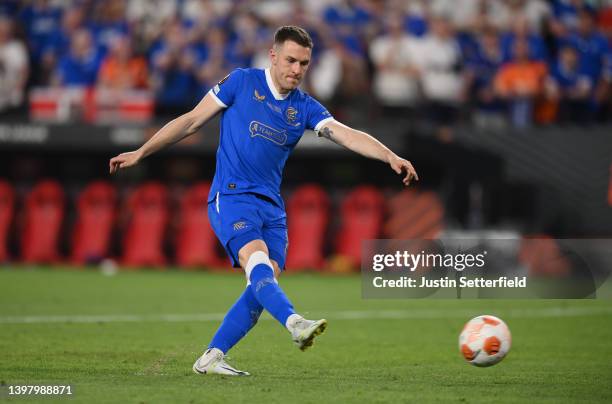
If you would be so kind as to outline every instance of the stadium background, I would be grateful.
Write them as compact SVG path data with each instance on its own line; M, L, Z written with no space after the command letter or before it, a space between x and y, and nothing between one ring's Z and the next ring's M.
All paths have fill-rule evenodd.
M323 102L341 122L367 130L414 163L423 178L412 190L402 193L396 177L382 164L361 159L307 133L287 167L283 191L290 204L292 250L303 268L325 268L325 259L348 253L359 238L407 238L433 235L442 230L500 230L529 235L542 234L554 237L609 236L612 223L609 188L612 141L609 137L611 64L609 43L612 10L606 3L575 1L463 1L458 11L453 1L317 1L313 2L137 1L3 1L1 11L2 56L0 149L4 196L0 260L37 263L60 262L74 258L77 263L95 263L106 257L125 259L131 249L149 249L134 265L159 265L177 261L177 239L193 239L191 265L218 264L217 256L202 255L204 243L185 222L205 221L197 211L181 208L192 185L211 180L218 134L216 122L173 149L149 159L136 169L111 179L106 173L108 157L137 147L169 119L191 108L214 83L236 67L264 66L272 32L280 24L295 23L308 28L315 40L314 58L304 88ZM137 226L139 209L130 210L128 199L139 187L152 180L160 185L156 227ZM56 216L36 221L35 186L44 180L55 181L59 189L39 198L56 207ZM78 196L98 179L112 187L106 201L103 193L79 205ZM107 203L107 222L86 221L95 204ZM159 233L137 247L128 240L153 232ZM79 239L87 251L73 257ZM29 233L43 235L28 242ZM422 203L406 203L414 196Z
M136 148L171 118L190 109L210 87L236 67L263 66L275 27L293 23L305 27L314 38L313 62L303 86L345 124L368 131L415 165L421 180L406 190L385 164L364 159L307 132L288 162L282 191L289 207L290 273L307 271L282 281L299 306L343 322L335 334L332 326L318 357L303 359L284 351L273 366L266 357L287 342L268 320L234 351L244 365L273 381L289 380L278 388L282 398L318 383L329 399L348 401L405 399L406 384L425 401L455 400L480 401L464 378L498 391L500 401L610 399L610 308L607 302L396 302L390 303L361 301L357 276L329 277L311 273L357 271L360 238L427 238L445 231L475 236L496 235L551 238L545 249L555 256L555 238L609 237L612 230L611 48L612 6L608 1L555 0L311 1L146 0L0 1L0 238L1 340L6 359L0 367L0 381L76 382L91 401L194 399L192 380L186 378L188 367L243 283L239 276L233 276L207 224L202 196L213 175L218 132L216 120L188 139L111 178L108 174L108 158ZM453 345L461 325L470 317L487 311L507 319L519 342L508 361L486 374L466 373ZM238 401L266 401L271 394L254 381L235 387ZM228 394L222 381L206 385L213 394ZM92 375L86 358L93 358L106 373ZM321 369L316 376L294 365L296 360ZM576 340L593 348L574 357ZM546 270L545 263L525 260L532 271ZM370 315L371 327L364 329L355 319ZM161 375L174 383L174 389L158 386ZM98 267L110 275L118 268L118 277L100 277ZM339 329L355 338L348 347ZM446 375L432 392L431 379ZM192 305L206 295L204 308ZM112 397L104 391L114 385Z

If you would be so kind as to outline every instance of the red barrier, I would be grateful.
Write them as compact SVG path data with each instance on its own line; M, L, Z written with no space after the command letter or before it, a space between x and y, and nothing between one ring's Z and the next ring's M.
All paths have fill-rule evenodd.
M110 183L103 181L98 181L90 184L81 192L77 200L77 218L72 237L72 263L79 264L97 262L109 256L111 235L116 216L116 190Z
M13 219L15 200L15 196L13 188L8 182L0 180L0 263L8 261L9 257L7 246L8 245L9 231Z
M306 185L297 189L289 199L288 208L288 220L289 248L287 262L287 267L292 270L307 269L319 269L323 264L323 254L325 233L329 216L329 199L325 191L319 185Z
M223 261L219 257L216 252L217 241L209 222L207 211L207 200L210 187L210 183L198 183L191 188L182 196L180 204L181 207L178 222L178 226L176 242L176 257L178 265L187 267L202 266L217 267L223 265Z
M151 182L143 185L134 190L127 202L129 221L123 242L123 255L122 264L128 266L163 266L166 261L163 251L163 245L166 227L168 222L168 191L164 185L155 182Z
M361 259L361 248L362 240L374 239L379 237L383 222L384 212L384 199L382 193L376 188L369 186L362 186L355 189L346 196L341 205L341 226L337 238L337 244L336 253L348 259L350 264L353 268L359 266Z
M55 263L59 261L58 245L60 237L60 232L64 215L64 192L58 181L46 180L37 184L26 197L24 224L21 240L21 249L23 261L27 263Z

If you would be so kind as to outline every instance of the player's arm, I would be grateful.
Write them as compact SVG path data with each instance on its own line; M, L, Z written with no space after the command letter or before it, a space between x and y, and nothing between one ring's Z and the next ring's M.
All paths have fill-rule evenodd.
M136 165L144 158L197 132L200 128L223 108L213 98L209 92L194 109L174 119L168 123L138 149L134 151L123 153L111 159L109 163L110 174L114 173L120 169L127 168Z
M380 160L390 165L393 170L398 174L406 173L403 182L407 187L413 179L418 180L418 176L414 168L410 162L398 156L379 141L367 133L351 128L339 122L332 120L321 127L318 131L318 136L324 137L350 150L369 158Z

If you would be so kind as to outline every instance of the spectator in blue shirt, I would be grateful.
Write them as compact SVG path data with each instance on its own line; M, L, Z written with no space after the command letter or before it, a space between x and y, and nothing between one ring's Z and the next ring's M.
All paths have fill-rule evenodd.
M48 85L51 80L51 75L56 68L59 59L69 53L71 40L79 29L85 28L85 17L84 10L80 7L74 7L64 11L60 27L51 33L42 51L42 56L40 61L36 68L35 74L36 76L35 84L40 85Z
M498 125L503 125L503 115L505 108L504 102L497 96L494 86L494 81L498 70L505 60L502 52L498 33L493 29L486 29L480 37L478 42L475 56L472 60L468 62L466 72L466 85L469 89L477 112L474 117L478 124L488 126L489 124Z
M200 91L198 98L203 97L208 90L218 81L220 77L223 77L229 73L235 65L232 61L231 49L228 45L228 40L224 30L219 27L213 27L206 33L206 40L200 53L194 68L197 79L200 85Z
M71 40L70 51L59 60L54 83L58 85L71 86L83 86L88 87L95 84L98 72L102 59L101 54L94 44L90 32L85 29L80 29L74 35Z
M577 28L579 19L579 12L587 10L585 11L594 12L593 8L583 0L552 0L552 5L554 17L555 20L553 30L559 33L568 30L573 30Z
M71 38L78 30L85 27L85 14L83 8L79 7L75 7L66 9L62 17L61 24L58 28L53 31L50 36L43 51L46 57L47 53L51 53L56 57L60 57L69 52Z
M581 72L589 76L595 85L601 77L604 59L609 49L608 42L605 36L596 30L594 15L585 9L578 12L578 24L577 29L565 37L561 39L559 48L570 46L574 48L578 51L579 59L579 68Z
M540 34L532 31L530 28L528 20L523 15L515 19L512 26L512 31L503 33L501 39L501 46L504 58L504 61L511 61L514 47L517 40L526 41L529 49L529 57L531 60L546 61L548 56L548 51L544 41Z
M125 1L121 0L106 0L97 3L92 13L95 17L91 26L94 38L100 50L105 53L113 41L118 37L122 37L128 34L129 30L127 22L125 18Z
M364 43L364 34L368 26L373 20L368 11L361 7L353 1L346 0L328 7L324 12L324 19L328 26L332 28L337 40L343 44L344 48L354 54L365 58L368 49Z
M185 29L179 21L175 21L166 28L163 38L151 56L152 84L156 94L156 105L160 114L176 114L192 107L200 93L194 73L197 63L197 55L195 49L189 45Z
M557 60L553 65L546 83L546 93L549 98L558 103L558 112L557 114L559 122L575 122L584 123L590 120L592 116L591 112L590 103L593 91L593 83L590 77L579 70L579 56L577 50L569 46L560 49L559 55Z
M33 63L36 64L41 59L42 53L52 33L59 28L62 10L51 5L49 0L35 0L31 5L23 9L21 13L20 18L26 33L28 40Z

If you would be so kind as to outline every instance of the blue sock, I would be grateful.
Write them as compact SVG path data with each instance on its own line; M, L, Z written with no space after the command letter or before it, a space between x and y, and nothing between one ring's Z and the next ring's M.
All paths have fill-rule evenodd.
M251 289L258 302L284 327L289 316L295 313L293 306L274 278L274 272L271 266L265 263L260 263L253 268L250 274Z
M243 338L256 323L263 310L263 308L254 295L251 288L248 286L228 312L209 345L209 348L217 348L226 353L239 341Z

